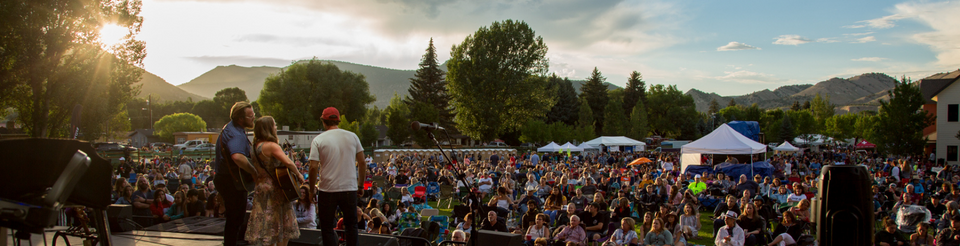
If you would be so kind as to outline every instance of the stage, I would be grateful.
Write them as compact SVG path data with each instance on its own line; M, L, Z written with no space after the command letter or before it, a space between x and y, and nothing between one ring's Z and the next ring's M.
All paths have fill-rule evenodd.
M223 236L170 232L148 231L135 230L130 232L115 233L111 235L113 245L122 246L142 245L151 246L209 246L222 245ZM56 227L45 232L47 244L45 245L54 246L54 236L57 230L65 230L67 227ZM36 234L32 236L32 244L25 240L22 245L44 246L43 235ZM67 236L70 245L83 245L83 239L76 237ZM57 246L65 246L63 237L58 237L56 243ZM6 239L7 245L13 245L13 236L8 234Z

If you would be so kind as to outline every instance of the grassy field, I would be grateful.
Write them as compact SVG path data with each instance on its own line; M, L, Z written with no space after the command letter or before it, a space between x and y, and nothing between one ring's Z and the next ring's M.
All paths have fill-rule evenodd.
M700 239L690 241L696 245L714 245L712 235L713 228L713 224L712 213L701 213L700 219L702 227L698 234ZM443 206L439 206L440 201L430 201L429 204L430 206L439 210L439 214L445 216L452 217L453 207L459 204L455 199L449 209L447 207L447 203L444 199L442 203ZM454 224L449 225L453 228L457 226ZM640 228L639 224L635 227Z

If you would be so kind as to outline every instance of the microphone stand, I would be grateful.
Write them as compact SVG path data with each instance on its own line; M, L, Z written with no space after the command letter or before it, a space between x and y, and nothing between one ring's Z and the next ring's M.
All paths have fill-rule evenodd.
M478 230L477 219L480 215L480 202L479 197L472 193L472 204L466 205L470 208L471 212L474 216L471 221L470 237L468 246L477 246L479 233ZM464 178L465 176L464 170L458 167L456 160L450 159L439 142L431 131L426 131L427 135L437 146L444 158L450 162L453 169L456 173L458 180L463 183L469 194L473 192L473 184L465 182ZM449 135L444 128L444 133L449 137Z

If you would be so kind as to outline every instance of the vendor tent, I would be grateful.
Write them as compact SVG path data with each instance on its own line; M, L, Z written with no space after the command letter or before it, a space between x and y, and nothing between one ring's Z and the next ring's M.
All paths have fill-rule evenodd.
M856 148L860 149L861 148L875 148L876 146L876 145L869 142L865 140L863 140L856 144Z
M584 143L582 143L578 146L577 147L582 149L585 150L599 150L599 148L595 146L591 146L591 145Z
M796 147L791 144L787 141L784 141L782 144L774 148L773 149L773 150L780 151L799 151L799 148Z
M693 142L687 144L681 147L681 153L714 154L754 154L765 153L767 146L758 142L752 140L735 131L725 123L711 133Z
M640 151L644 150L646 145L644 142L635 140L627 137L621 136L602 136L583 143L592 146L598 146L603 145L608 147L617 146L636 146L635 151Z
M561 146L560 147L561 151L575 152L579 152L583 151L583 149L569 142L567 142L567 143Z
M545 146L541 147L536 150L539 152L556 152L560 151L561 148L562 147L554 142L551 142Z

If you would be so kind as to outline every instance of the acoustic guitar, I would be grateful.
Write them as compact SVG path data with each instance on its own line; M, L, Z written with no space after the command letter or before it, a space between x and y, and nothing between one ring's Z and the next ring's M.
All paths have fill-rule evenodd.
M302 199L299 189L302 184L296 175L300 175L299 171L295 169L291 170L285 166L276 167L275 171L280 190L285 198L287 202Z

